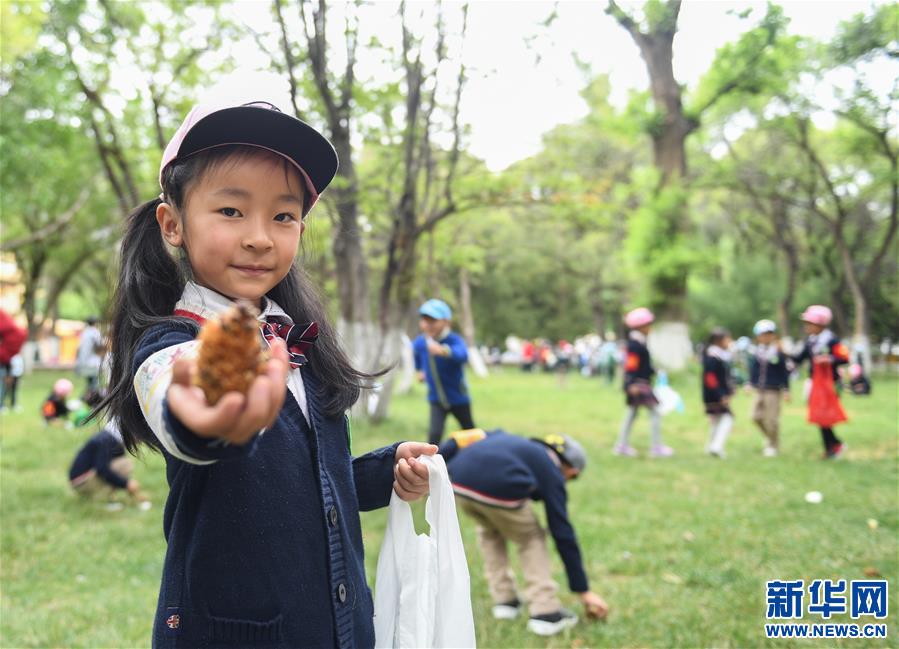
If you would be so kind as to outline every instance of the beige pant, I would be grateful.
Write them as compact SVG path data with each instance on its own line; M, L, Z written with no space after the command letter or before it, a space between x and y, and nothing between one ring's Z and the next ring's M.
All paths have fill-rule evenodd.
M551 564L546 542L546 532L541 526L528 500L523 507L516 509L507 509L485 505L457 495L457 503L477 524L476 530L480 548L484 561L486 577L494 603L505 603L517 599L514 576L510 568L507 547L507 540L518 546L518 553L525 581L525 597L529 604L529 612L532 617L558 611L562 606L556 595L558 587L551 574Z
M769 445L776 450L779 446L779 419L782 395L781 390L757 390L752 411L752 419L759 427L768 440Z
M92 470L88 478L74 487L75 492L84 497L103 499L112 496L116 489L100 477L96 472ZM109 464L112 471L127 479L131 476L134 466L133 461L128 456L122 456L114 460Z

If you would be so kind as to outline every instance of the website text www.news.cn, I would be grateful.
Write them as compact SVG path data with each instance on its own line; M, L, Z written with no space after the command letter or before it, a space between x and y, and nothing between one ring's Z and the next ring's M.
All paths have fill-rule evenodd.
M794 639L835 638L887 638L887 624L868 624L862 625L851 623L825 624L765 624L766 638L789 638Z

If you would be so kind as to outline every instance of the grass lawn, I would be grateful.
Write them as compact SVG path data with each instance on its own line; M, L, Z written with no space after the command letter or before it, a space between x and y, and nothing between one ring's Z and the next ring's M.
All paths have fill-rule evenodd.
M592 588L609 602L613 610L607 623L583 623L562 635L547 640L528 634L524 621L494 622L471 522L461 518L470 568L478 642L481 647L597 647L899 646L899 474L897 470L897 380L875 377L872 397L843 399L852 421L837 430L850 445L847 461L822 462L819 433L804 421L804 407L799 399L786 406L782 419L782 456L771 459L761 458L762 437L749 420L750 395L739 393L733 407L738 418L723 462L702 455L707 432L694 374L673 377L672 383L685 397L688 412L664 418L664 438L678 453L669 460L621 459L609 454L625 409L621 389L598 380L572 375L563 389L554 376L506 371L472 383L475 421L484 428L502 427L525 436L565 431L583 442L591 458L586 473L569 487L570 507ZM148 647L164 551L161 518L167 488L160 456L146 454L135 475L153 499L152 510L107 511L102 505L79 502L67 489L67 468L77 448L92 430L45 429L38 415L40 403L58 374L40 373L24 378L20 391L21 413L4 413L0 422L0 499L2 558L2 609L0 613L0 647ZM765 640L766 579L864 579L877 574L890 582L887 640ZM421 386L412 394L395 398L391 421L376 427L353 424L354 452L361 453L394 440L422 438L428 417ZM369 576L373 578L386 515L383 510L362 515ZM636 424L634 442L644 454L648 444L648 420L643 414ZM568 591L560 561L554 562L564 603L580 612L576 599ZM822 504L808 504L803 496L812 489L823 493ZM822 622L820 617L808 616L801 622ZM847 614L829 621L850 622Z

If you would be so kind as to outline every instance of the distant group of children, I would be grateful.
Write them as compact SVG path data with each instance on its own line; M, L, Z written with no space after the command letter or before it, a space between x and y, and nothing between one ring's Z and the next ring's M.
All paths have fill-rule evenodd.
M828 326L833 318L827 306L813 305L805 310L801 317L806 335L801 351L792 357L782 349L774 322L766 319L758 321L753 330L756 342L749 359L750 384L756 390L751 417L765 437L764 455L771 458L779 453L779 424L781 401L790 399L789 382L791 371L809 360L810 372L807 421L820 427L825 459L839 458L847 447L835 434L833 427L847 419L835 387L839 382L838 367L849 362L849 351ZM671 448L662 444L660 416L651 383L654 372L646 338L655 318L648 309L641 307L625 315L625 323L629 330L627 354L624 360L624 387L628 409L613 453L633 458L638 453L629 443L631 428L640 408L646 408L651 418L651 457L666 457L673 454ZM702 352L702 397L710 427L706 452L713 457L725 458L725 445L735 420L730 404L734 389L731 371L731 334L723 328L714 328L709 336ZM853 375L853 392L866 393L871 388L862 372Z

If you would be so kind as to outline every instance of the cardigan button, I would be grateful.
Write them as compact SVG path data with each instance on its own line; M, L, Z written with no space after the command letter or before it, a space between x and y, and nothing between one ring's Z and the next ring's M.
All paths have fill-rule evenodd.
M341 603L345 603L347 598L347 590L345 584L342 583L338 585L337 594L338 598Z
M330 523L332 527L336 527L338 522L338 514L336 508L332 507L328 512L328 516Z

